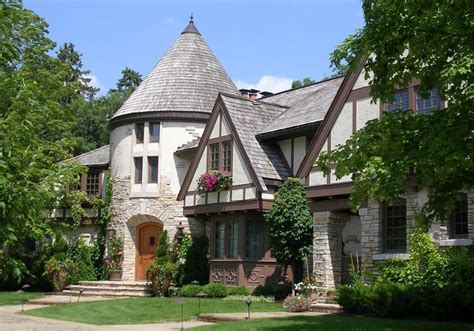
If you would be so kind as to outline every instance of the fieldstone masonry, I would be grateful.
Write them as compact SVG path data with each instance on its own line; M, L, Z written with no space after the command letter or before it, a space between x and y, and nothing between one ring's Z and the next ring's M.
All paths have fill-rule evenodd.
M341 282L342 268L342 229L345 223L349 221L350 214L346 213L326 212L314 212L313 243L313 273L316 279L319 292L324 293L332 289Z
M160 179L160 192L159 197L153 198L130 198L131 181L129 176L121 178L115 177L113 183L113 197L111 205L112 213L112 217L109 227L116 230L116 235L123 237L124 243L124 256L122 280L130 281L135 280L135 264L137 240L137 234L136 230L138 226L144 223L155 222L162 224L164 229L167 230L170 238L174 236L180 221L184 227L184 231L193 235L202 235L204 232L204 226L202 222L195 219L183 216L183 201L176 201L176 195L170 189L169 180L162 176Z

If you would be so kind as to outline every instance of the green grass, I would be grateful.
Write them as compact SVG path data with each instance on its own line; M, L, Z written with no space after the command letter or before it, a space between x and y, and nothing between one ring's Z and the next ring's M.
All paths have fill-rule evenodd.
M25 312L25 314L42 317L100 325L111 325L152 323L168 321L177 321L181 319L181 306L176 303L176 298L136 298L134 299L122 299L106 301L90 302L86 302L77 304L59 305L36 309ZM246 312L247 308L245 301L225 301L217 299L201 299L201 313L213 313ZM183 312L184 320L194 319L198 313L198 298L184 298ZM282 311L282 304L255 302L252 305L252 311Z
M16 292L0 292L0 305L10 305L21 304L23 299L24 300L28 300L43 297L45 293L33 292L18 293Z
M319 316L315 317L301 316L294 316L296 317L267 319L222 323L211 326L197 328L192 330L209 330L213 331L222 330L228 331L241 330L248 330L268 331L272 330L287 331L293 330L297 331L330 330L355 330L359 331L366 330L382 330L386 331L397 330L414 330L418 331L431 330L441 331L445 330L456 331L467 330L472 331L474 326L465 324L453 323L446 323L427 321L396 320L369 318L354 316Z

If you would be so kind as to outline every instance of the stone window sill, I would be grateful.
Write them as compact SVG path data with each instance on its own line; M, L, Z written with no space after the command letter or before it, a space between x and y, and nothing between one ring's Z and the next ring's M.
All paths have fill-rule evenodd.
M160 196L161 195L157 192L132 192L129 197L132 199L135 198L156 198Z
M448 239L446 240L440 240L439 242L440 246L445 246L443 247L450 246L468 246L473 244L473 243L472 239Z
M372 257L374 261L382 261L384 260L396 258L405 260L409 259L409 254L405 253L385 253L383 254L377 254Z

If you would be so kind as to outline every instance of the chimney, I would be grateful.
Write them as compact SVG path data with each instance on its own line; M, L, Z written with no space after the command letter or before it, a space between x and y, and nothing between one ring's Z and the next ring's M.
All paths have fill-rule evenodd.
M240 92L242 97L247 98L252 100L256 100L258 95L259 90L251 89L241 89L239 90Z

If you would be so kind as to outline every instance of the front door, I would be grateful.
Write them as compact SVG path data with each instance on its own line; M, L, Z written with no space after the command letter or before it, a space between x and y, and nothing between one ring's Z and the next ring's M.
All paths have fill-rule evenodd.
M157 246L159 241L159 237L164 227L160 224L154 223L148 223L142 225L138 227L137 244L136 267L136 273L135 280L146 280L146 275L147 269L150 264L154 262L156 251Z

